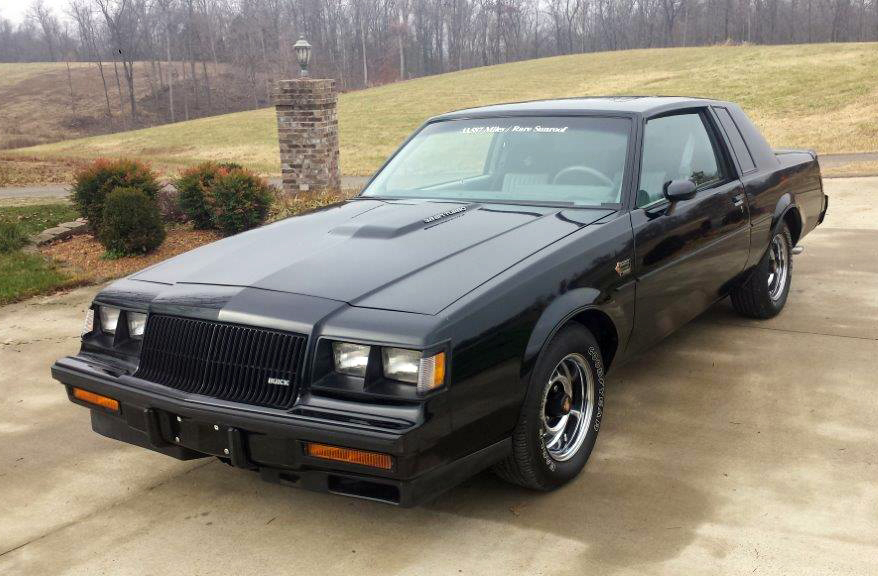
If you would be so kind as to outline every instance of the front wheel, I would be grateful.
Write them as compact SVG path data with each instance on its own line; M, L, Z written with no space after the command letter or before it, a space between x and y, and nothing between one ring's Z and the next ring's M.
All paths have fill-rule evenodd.
M529 488L547 491L560 486L574 478L584 466L595 444L604 411L604 371L599 347L591 333L580 325L571 325L563 329L555 336L541 355L534 370L518 422L513 433L513 454L495 466L495 472L505 480Z
M792 239L787 225L782 225L780 229L773 234L768 250L745 282L731 291L731 303L738 313L751 318L766 319L774 317L783 309L789 293L792 276Z

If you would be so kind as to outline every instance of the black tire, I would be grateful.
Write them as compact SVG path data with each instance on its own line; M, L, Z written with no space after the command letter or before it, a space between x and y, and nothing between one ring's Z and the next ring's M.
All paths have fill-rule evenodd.
M604 412L604 371L600 349L593 335L585 328L577 324L571 324L558 332L541 354L533 371L519 419L512 436L513 453L494 467L495 473L506 481L536 490L547 491L557 488L577 476L590 456L596 441ZM544 435L547 431L547 423L543 416L547 412L548 394L558 388L557 381L553 386L550 380L562 361L575 361L577 366L590 370L592 394L582 393L581 398L590 397L591 401L582 400L582 406L591 405L590 415L582 417L583 428L581 432L584 436L569 447L571 453L563 460L557 460L546 446ZM583 391L589 389L588 383L581 379ZM571 403L564 402L568 410ZM588 411L584 409L580 412L585 415ZM574 438L581 438L578 432Z
M772 236L768 249L747 280L732 290L730 296L733 307L740 314L747 317L758 319L769 319L780 313L787 301L792 279L792 249L793 245L791 235L787 226L783 224ZM771 287L772 272L777 275L776 261L777 257L772 253L776 242L781 243L785 262L785 272L782 279L783 285L776 288Z

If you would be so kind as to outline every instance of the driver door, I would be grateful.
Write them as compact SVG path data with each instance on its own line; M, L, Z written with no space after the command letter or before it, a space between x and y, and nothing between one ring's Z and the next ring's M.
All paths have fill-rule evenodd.
M749 221L743 188L706 108L649 119L645 126L639 190L631 216L635 242L636 310L631 347L635 350L648 346L696 316L725 294L728 282L743 270L749 254ZM663 186L676 179L688 179L696 183L697 191L693 198L670 203L664 198Z

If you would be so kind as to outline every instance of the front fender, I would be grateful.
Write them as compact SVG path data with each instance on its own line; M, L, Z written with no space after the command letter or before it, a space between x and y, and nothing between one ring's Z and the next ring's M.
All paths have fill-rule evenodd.
M615 290L611 296L594 288L586 287L570 290L552 301L543 311L532 331L525 349L522 365L522 376L526 377L533 368L542 350L557 332L571 319L589 310L598 310L612 323L616 333L617 341L616 354L624 350L632 327L634 303L634 281Z
M578 288L565 293L553 301L544 311L535 325L525 349L524 360L525 365L535 360L544 346L565 322L578 313L589 308L595 307L595 303L600 295L600 291L593 288Z

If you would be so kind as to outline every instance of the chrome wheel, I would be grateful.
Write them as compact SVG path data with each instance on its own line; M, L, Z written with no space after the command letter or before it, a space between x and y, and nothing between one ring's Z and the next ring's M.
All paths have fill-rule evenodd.
M547 452L554 461L566 461L575 455L586 438L594 407L595 393L595 382L590 368L585 358L581 354L573 353L564 357L556 366L551 374L543 401L542 411L543 429L543 441Z
M769 251L769 262L768 287L769 295L772 301L777 301L782 296L787 282L789 271L789 249L785 235L779 234L774 236Z

